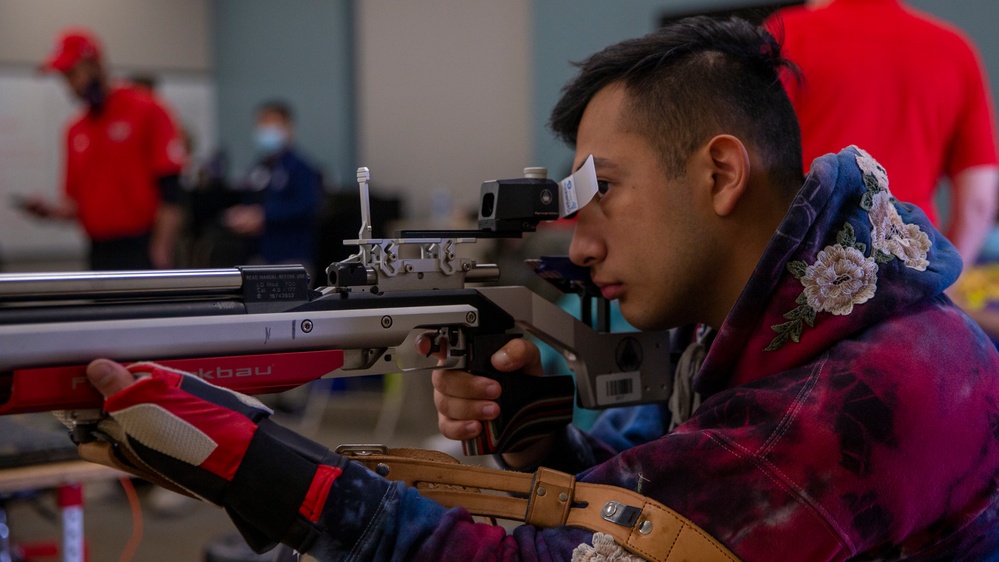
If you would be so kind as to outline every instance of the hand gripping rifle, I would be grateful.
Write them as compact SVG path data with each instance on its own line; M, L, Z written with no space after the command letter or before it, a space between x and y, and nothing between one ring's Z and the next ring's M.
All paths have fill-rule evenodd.
M329 286L310 290L307 272L300 266L249 266L230 269L0 275L0 414L63 410L82 427L96 419L103 400L84 378L85 365L97 356L124 362L150 360L193 373L213 383L249 394L283 391L319 378L458 369L502 379L501 418L488 425L479 438L464 445L468 455L517 450L542 432L564 424L571 418L573 387L572 376L530 377L495 372L489 357L512 338L527 332L561 352L574 372L579 405L589 409L667 400L675 355L670 332L608 333L608 303L591 284L585 270L576 270L564 259L533 260L536 271L561 289L579 293L585 304L582 322L520 285L466 287L467 283L496 282L499 268L456 255L455 246L481 238L514 237L533 231L541 220L558 219L559 185L534 169L524 178L485 182L480 192L479 231L402 231L395 239L371 239L367 168L358 168L362 222L358 238L343 243L360 247L356 254L327 268ZM429 335L438 358L417 353L416 338ZM592 327L591 301L597 300L597 330ZM418 250L418 257L404 257L409 250Z

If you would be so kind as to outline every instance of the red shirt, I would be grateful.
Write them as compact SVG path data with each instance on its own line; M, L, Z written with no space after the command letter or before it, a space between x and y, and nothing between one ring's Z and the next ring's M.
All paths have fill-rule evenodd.
M997 164L993 111L979 58L974 46L961 32L950 25L892 0L837 0L822 8L795 7L783 10L767 24L779 39L782 19L785 54L802 69L803 81L799 87L786 75L785 83L801 125L804 163L806 171L816 157L854 144L864 149L885 167L893 196L920 206L935 224L939 223L932 198L940 176L953 177L972 166Z
M142 234L150 231L155 220L160 197L157 181L160 177L181 172L185 152L171 115L155 98L144 92L130 87L116 87L110 92L100 113L87 112L68 127L65 193L77 203L79 220L90 239L101 240Z

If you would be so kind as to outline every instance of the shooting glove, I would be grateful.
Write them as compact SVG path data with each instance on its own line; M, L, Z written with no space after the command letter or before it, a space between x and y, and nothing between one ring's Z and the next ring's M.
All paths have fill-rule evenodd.
M83 443L80 448L84 458L123 469L153 481L223 507L252 548L260 553L281 541L303 553L318 536L317 523L334 480L343 472L346 459L270 421L271 410L254 398L212 385L192 375L151 363L137 363L127 368L138 378L137 382L105 399L105 411L110 416L97 423L96 437L105 444Z

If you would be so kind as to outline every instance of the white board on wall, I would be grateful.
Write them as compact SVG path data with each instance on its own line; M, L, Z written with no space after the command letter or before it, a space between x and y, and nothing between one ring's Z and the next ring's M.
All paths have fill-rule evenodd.
M39 255L70 255L82 253L83 243L75 224L35 220L15 208L14 197L38 192L54 199L59 192L63 155L62 133L65 123L73 114L75 110L65 89L55 80L42 79L29 72L0 72L0 252L6 258Z
M33 219L15 208L14 199L19 195L38 193L55 200L61 192L64 144L63 135L68 120L79 111L62 82L54 77L42 77L26 68L0 68L0 256L7 260L77 257L83 255L86 243L75 223L63 223ZM174 111L181 123L194 136L199 156L215 149L217 138L214 83L209 77L191 74L159 75L158 93Z

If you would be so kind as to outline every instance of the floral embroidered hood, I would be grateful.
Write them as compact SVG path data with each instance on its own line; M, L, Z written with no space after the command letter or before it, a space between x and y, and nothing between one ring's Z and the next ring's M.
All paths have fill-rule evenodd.
M953 245L935 229L922 211L910 204L899 202L891 194L885 170L866 152L852 145L838 154L829 154L815 160L804 184L763 255L743 293L725 321L694 385L705 396L732 385L743 384L804 364L836 342L859 334L867 327L928 299L941 298L942 291L957 279L962 261Z

